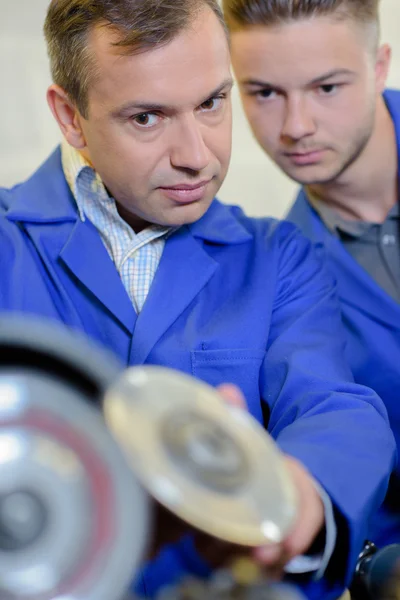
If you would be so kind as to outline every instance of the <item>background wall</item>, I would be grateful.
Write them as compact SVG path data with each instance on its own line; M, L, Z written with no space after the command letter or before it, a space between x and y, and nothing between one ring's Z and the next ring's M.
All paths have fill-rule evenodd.
M49 111L45 98L46 88L50 81L47 58L41 29L49 0L0 0L0 185L9 186L27 177L46 157L60 139L58 130ZM279 172L263 154L248 131L236 91L234 95L234 148L230 173L219 195L222 200L230 203L241 204L249 214L258 216L268 214L279 217L283 216L295 192L295 185ZM383 40L390 43L393 49L393 63L389 84L400 87L400 0L382 0Z

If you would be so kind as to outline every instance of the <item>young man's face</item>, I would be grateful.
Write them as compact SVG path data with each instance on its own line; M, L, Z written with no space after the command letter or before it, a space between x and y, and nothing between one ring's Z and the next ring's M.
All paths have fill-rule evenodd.
M374 129L377 98L384 88L390 53L384 48L376 54L372 31L350 20L340 21L320 17L271 27L257 26L234 32L232 36L232 61L239 84L244 108L256 139L268 154L287 175L301 184L326 183L339 178L359 157L368 143Z
M92 163L125 215L136 217L140 221L168 225L179 225L196 221L207 211L227 172L231 150L231 107L230 94L232 85L228 42L224 30L212 11L206 8L192 25L164 47L139 53L132 56L122 56L110 45L115 39L107 27L99 28L93 32L90 43L96 59L98 74L90 88L88 119L78 116L86 144L80 149Z

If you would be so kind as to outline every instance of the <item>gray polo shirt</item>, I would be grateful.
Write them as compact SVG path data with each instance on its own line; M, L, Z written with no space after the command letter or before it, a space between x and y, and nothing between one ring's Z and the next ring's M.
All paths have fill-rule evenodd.
M308 194L309 201L317 212L328 229L342 242L346 249L360 265L367 271L380 287L384 289L394 300L400 303L400 216L398 203L390 211L384 223L380 224L358 221L351 221L344 219L315 196Z

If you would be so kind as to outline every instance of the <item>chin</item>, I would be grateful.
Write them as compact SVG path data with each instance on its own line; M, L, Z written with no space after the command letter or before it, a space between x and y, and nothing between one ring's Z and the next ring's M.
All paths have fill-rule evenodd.
M317 168L313 167L306 167L301 169L283 169L286 175L291 179L303 186L327 184L332 182L338 175L338 170Z
M190 209L185 217L185 224L190 224L194 223L202 218L207 212L210 207L212 200L208 202L200 202L196 205L191 206Z
M204 200L190 204L175 207L174 209L168 217L169 226L178 226L189 225L198 221L206 214L214 198L210 199Z

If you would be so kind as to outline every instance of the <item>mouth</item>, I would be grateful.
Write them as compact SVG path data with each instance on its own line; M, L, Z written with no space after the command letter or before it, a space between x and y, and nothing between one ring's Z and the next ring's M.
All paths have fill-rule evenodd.
M321 161L325 152L325 149L320 149L316 150L302 152L285 152L284 155L297 165L303 166L308 165L312 165L317 163Z
M184 183L173 186L165 187L163 186L159 188L169 198L181 204L186 204L200 201L203 198L209 184L213 180L209 179L195 184L188 184Z

